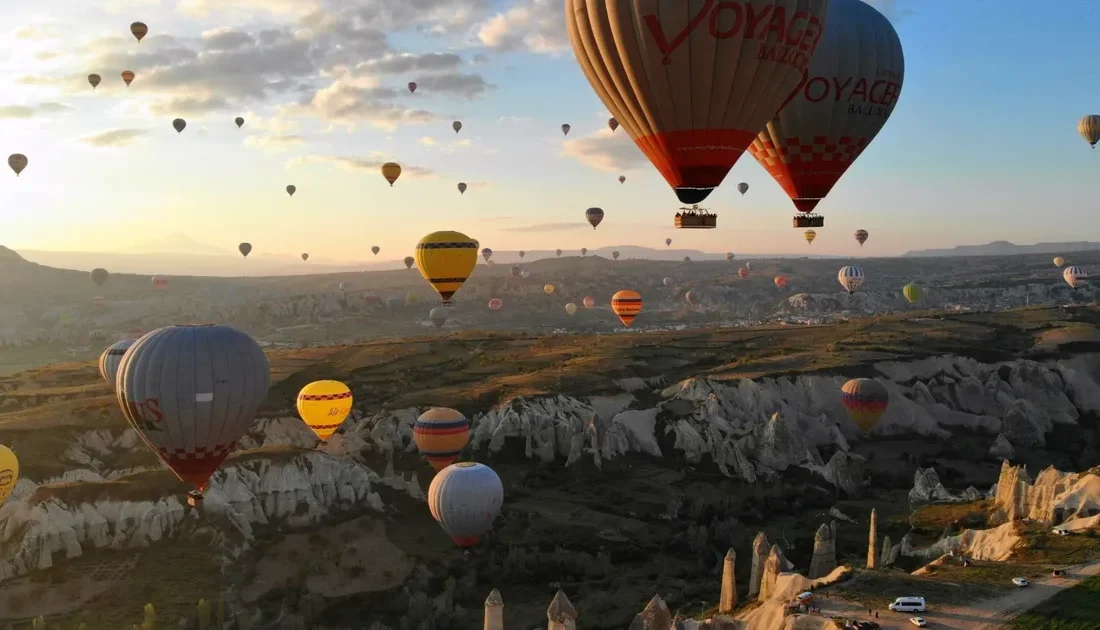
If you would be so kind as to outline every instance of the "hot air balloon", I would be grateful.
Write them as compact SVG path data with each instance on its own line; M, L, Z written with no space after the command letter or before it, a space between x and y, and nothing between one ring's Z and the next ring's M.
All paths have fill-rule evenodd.
M745 266L746 269L751 272L753 266L751 261L747 261L744 266Z
M242 256L247 257L252 250L252 245L247 242L243 242L239 244L238 249Z
M452 125L452 127L454 130L456 134L462 129L463 125L460 121L454 121Z
M626 177L621 175L620 175L618 179L618 181L621 183L619 184L624 184L626 180Z
M303 253L302 252L301 257L303 261L308 261L309 257L309 254L307 253Z
M234 121L238 128L241 128L245 122L244 118L242 117L236 117Z
M492 298L488 303L489 308L492 310L499 310L502 306L502 301L498 298Z
M614 260L618 260L620 256L620 252L616 251L612 251L612 256Z
M570 302L565 305L565 309L568 315L572 316L576 313L577 309L577 304Z
M865 378L858 378L847 381L841 388L841 402L851 418L864 432L869 432L876 424L887 408L889 400L888 390L878 381Z
M491 530L493 522L499 513L503 502L503 487L499 476L490 468L482 464L473 462L462 462L443 468L433 479L429 487L428 502L431 515L459 547L468 548L477 544L482 536Z
M749 269L746 267L741 267L738 271L738 276L742 279L746 279L749 277L750 273Z
M742 182L738 184L738 190L742 195L746 194L749 189L749 185L744 182Z
M525 257L525 251L522 250L518 252L518 254L521 259Z
M589 296L584 298L582 302L585 308L593 308L595 304L595 299Z
M106 332L97 328L96 330L92 330L89 334L89 340L94 341L101 341L106 339Z
M861 288L865 281L865 274L861 267L853 265L842 267L838 273L838 279L843 288L851 294Z
M521 277L526 280L530 278L531 274L531 272L527 269L522 269L521 273Z
M333 380L319 380L311 383L302 388L297 397L297 410L302 419L321 441L325 441L339 428L351 411L353 404L353 397L351 391L344 383Z
M492 258L493 252L491 249L486 247L481 250L481 254L484 260L487 262Z
M296 186L292 185L287 185L286 188L286 192L287 192L289 196L293 196L296 191Z
M169 282L167 277L160 275L156 275L151 278L151 283L153 287L162 288L168 286Z
M419 451L437 472L452 464L467 443L469 435L469 422L463 414L454 409L442 407L432 407L419 416L414 426L413 437Z
M670 287L673 283L673 279L669 277L665 277L664 279L663 277L663 283L665 287Z
M571 125L567 124L561 124L561 129L563 133L563 135L568 135L571 129Z
M385 162L381 168L381 172L384 178L390 185L392 187L402 173L402 169L400 165L394 162Z
M16 153L10 155L8 159L8 166L14 171L17 176L26 168L29 162L28 158L22 154Z
M904 74L904 61L901 43L890 21L870 5L860 0L829 0L827 24L816 52L810 61L805 80L791 96L789 101L752 143L748 151L773 177L790 197L800 213L811 213L880 131L893 111L901 91ZM796 217L796 227L823 226L823 221L811 222L809 217Z
M380 251L380 247L376 245L371 247L371 250L374 255L378 255ZM476 254L475 256L475 263L476 261Z
M416 254L416 263L419 271L432 287L439 293L444 305L449 305L453 296L475 269L478 249L478 242L459 232L453 231L438 231L423 237L417 245Z
M404 264L406 265L407 269L411 269L412 267L415 263L415 258L411 256L408 256L404 258Z
M672 241L672 239L670 238L666 238L665 242L666 246L670 246Z
M270 365L259 345L247 334L228 326L208 325L204 326L169 326L146 334L127 351L117 372L117 395L123 412L131 426L181 480L195 486L195 491L189 493L188 501L194 508L201 505L202 493L211 477L253 422L256 412L268 395Z
M148 27L145 23L141 22L133 22L130 26L130 30L133 35L139 43L148 32Z
M694 288L686 292L684 297L688 304L693 305L697 305L697 302L700 296L696 289Z
M185 120L181 118L175 118L172 123L173 128L178 132L176 133L181 133L185 129L187 124Z
M861 248L867 240L870 234L866 230L860 229L855 232L854 236L856 241L860 243Z
M1063 257L1059 256L1058 256L1053 259L1053 262L1057 268L1058 266L1059 268L1063 266L1065 262Z
M464 193L467 189L467 184L465 183L460 183L457 185L458 191L459 189L460 194L464 194Z
M93 88L94 89L100 84L101 80L100 75L92 73L88 75L87 79Z
M562 250L560 249L556 249L555 252L556 252L556 256L559 257L562 255Z
M409 92L414 94L418 86L416 82L409 82L408 85Z
M581 248L582 257L585 256L586 256L588 250L586 249L588 248Z
M619 126L619 123L617 119L611 116L608 121L608 125L612 132L615 132Z
M1100 142L1100 115L1085 115L1079 122L1077 128L1079 133L1090 145L1094 150L1097 142Z
M732 252L727 252L725 256L725 261L729 262L733 261L735 258L735 254Z
M385 299L385 303L387 307L392 310L397 308L402 305L403 302L401 298L392 296Z
M107 348L101 355L98 362L98 367L101 377L114 389L117 382L117 371L127 350L136 342L132 339L124 339L116 342Z
M815 239L817 234L815 230L809 229L804 232L804 238L808 244L812 244Z
M91 275L90 273L92 279L98 286L102 286L107 280L109 276L108 271L102 268L97 268L92 270Z
M690 257L686 256L685 256L683 260L683 262L687 263L691 262L691 261Z
M121 76L127 86L129 86L135 78L134 72L128 70L121 72Z
M1063 273L1063 278L1070 287L1075 290L1086 284L1088 275L1082 266L1073 265L1066 268Z
M512 272L513 277L519 277L521 274L523 270L519 265L513 265L511 269L511 274Z
M614 313L617 315L624 326L630 327L637 316L641 312L643 303L640 294L631 290L620 290L611 298L611 307Z
M787 277L782 275L774 277L774 283L777 288L782 289L786 288L788 281Z
M586 219L595 230L604 218L605 214L601 208L595 207L590 207L585 212Z
M13 451L4 445L0 445L0 506L2 506L11 494L19 477L19 462Z
M432 308L429 314L429 319L433 325L439 328L445 324L449 317L449 309L445 306Z
M545 286L544 284L544 293L550 296L553 292L554 294L555 289L554 285L550 284L546 284Z
M904 299L910 304L913 304L917 302L921 299L923 292L920 286L913 283L909 283L904 286L902 291Z
M686 204L699 204L718 186L756 134L776 114L803 77L805 67L818 45L828 0L776 0L675 3L566 1L566 23L577 60L597 95Z

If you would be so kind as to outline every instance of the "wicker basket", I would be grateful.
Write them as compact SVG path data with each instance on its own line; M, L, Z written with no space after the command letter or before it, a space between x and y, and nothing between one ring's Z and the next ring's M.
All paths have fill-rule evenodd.
M716 215L710 214L706 215L698 214L676 214L674 224L677 229L712 229L716 228Z

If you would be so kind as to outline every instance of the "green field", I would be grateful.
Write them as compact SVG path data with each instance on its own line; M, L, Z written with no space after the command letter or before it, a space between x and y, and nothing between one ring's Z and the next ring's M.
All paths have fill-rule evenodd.
M1041 605L1016 618L1009 627L1013 630L1100 630L1100 576L1095 576L1073 588L1063 591Z

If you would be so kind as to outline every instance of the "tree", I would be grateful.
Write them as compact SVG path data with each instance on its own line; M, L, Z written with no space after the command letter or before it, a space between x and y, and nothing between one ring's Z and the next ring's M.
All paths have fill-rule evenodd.
M211 607L205 598L199 600L197 608L197 614L199 630L207 630L210 628L211 614Z

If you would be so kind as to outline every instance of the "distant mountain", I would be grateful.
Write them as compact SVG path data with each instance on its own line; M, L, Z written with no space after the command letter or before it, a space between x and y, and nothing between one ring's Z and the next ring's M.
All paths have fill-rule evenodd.
M220 248L198 242L184 235L178 233L174 233L141 242L122 251L129 253L169 253L195 255L213 255L224 256L230 254L232 250L225 248Z
M1005 241L996 241L982 245L963 245L948 249L936 249L916 250L905 253L903 257L967 256L999 256L1029 254L1063 254L1071 252L1092 251L1100 251L1100 243L1086 241L1058 243L1038 243L1031 245L1018 245Z
M307 263L292 255L285 256L253 254L246 258L238 254L202 255L179 253L62 252L58 251L22 250L24 259L50 267L87 271L101 266L112 272L148 275L160 274L182 276L278 276L357 272L405 268L401 261L381 261L377 263L354 263L311 258Z

